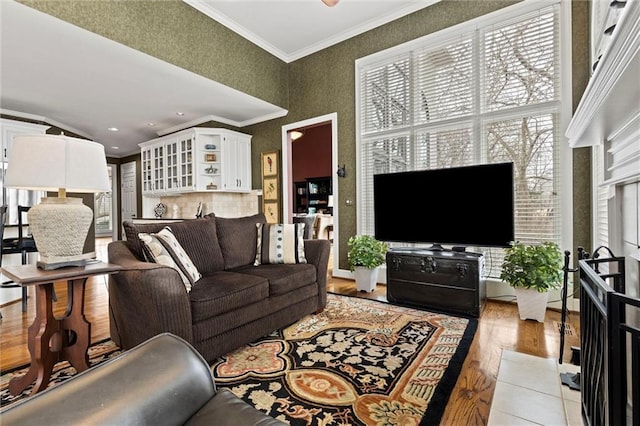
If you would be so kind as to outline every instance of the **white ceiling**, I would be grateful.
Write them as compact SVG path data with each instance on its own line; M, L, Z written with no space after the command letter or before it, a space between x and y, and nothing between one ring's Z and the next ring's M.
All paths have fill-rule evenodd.
M290 62L335 44L435 3L440 0L341 0L334 7L328 7L320 0L182 0L186 3L231 29L286 62Z
M212 120L240 127L286 115L286 110L102 37L13 1L0 0L0 106L2 113L43 120L103 144L108 156L120 157L139 152L139 143L170 132ZM319 0L242 0L236 1L182 0L273 54L287 63L436 2L438 0L342 0L334 7L328 7ZM109 131L110 126L118 128L117 132Z

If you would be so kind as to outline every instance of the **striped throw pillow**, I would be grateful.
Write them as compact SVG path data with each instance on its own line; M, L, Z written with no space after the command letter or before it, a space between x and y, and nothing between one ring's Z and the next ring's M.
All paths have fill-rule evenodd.
M194 283L199 280L202 276L180 244L177 240L169 227L165 227L156 234L139 233L138 237L142 242L145 256L149 261L171 267L177 270L179 273L187 292L190 292Z
M262 264L286 264L307 263L304 248L304 223L286 224L269 224L257 223L257 239L256 254L254 266Z

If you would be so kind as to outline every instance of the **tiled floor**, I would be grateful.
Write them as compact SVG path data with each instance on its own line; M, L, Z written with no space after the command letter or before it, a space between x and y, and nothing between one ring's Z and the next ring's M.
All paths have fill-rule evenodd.
M498 376L489 418L488 426L538 425L553 426L582 426L580 410L580 392L569 388L561 383L560 373L565 372L576 373L580 367L564 363L559 365L556 359L541 358L511 351L503 350Z

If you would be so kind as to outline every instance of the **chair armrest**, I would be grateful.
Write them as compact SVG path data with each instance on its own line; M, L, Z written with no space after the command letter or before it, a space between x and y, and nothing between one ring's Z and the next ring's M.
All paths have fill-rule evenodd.
M191 307L188 294L178 272L170 267L138 260L130 250L124 241L114 241L108 245L109 262L124 267L120 272L109 276L109 309L111 337L122 349L129 349L157 334L167 332L174 334L193 344Z

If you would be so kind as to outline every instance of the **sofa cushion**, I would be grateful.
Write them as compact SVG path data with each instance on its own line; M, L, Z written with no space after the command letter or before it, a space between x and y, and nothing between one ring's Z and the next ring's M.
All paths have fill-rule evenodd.
M314 265L310 264L265 264L258 267L252 266L245 266L234 269L234 272L262 277L268 280L269 284L269 296L274 296L287 293L291 291L317 281L316 269Z
M185 220L181 222L156 224L135 224L130 221L125 221L123 225L128 243L131 250L138 259L144 260L141 243L137 237L138 233L156 233L166 226L170 227L176 238L201 274L216 272L224 269L224 261L218 238L216 224L217 218L211 213L205 218Z
M138 237L143 247L145 253L145 257L151 262L157 263L163 265L168 266L178 271L187 292L190 292L192 287L193 281L177 263L171 251L162 242L160 237L155 234L139 233Z
M194 287L189 295L191 306L193 323L231 311L236 310L240 307L264 300L269 296L269 287L268 282L264 277L233 272L219 271L202 277Z
M136 224L132 221L124 220L123 225L126 240L130 250L136 257L139 260L146 261L145 254L142 242L138 236L139 233L154 234L160 231L163 227L167 225L166 223L154 223Z
M256 253L257 223L266 223L266 218L262 212L255 215L236 218L228 218L216 217L215 220L219 242L224 258L224 268L228 270L241 266L248 265L253 265Z
M287 264L306 263L304 247L304 223L284 224L264 224L260 223L256 224L257 232L256 257L255 256L254 266L258 266L262 264Z

